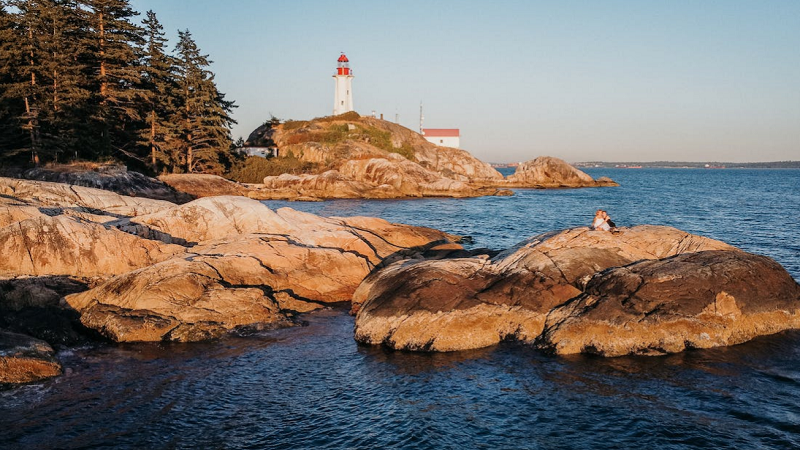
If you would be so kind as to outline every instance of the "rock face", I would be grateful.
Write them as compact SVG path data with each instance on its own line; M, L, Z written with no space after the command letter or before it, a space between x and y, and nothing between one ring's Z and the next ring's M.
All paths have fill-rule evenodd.
M190 201L193 197L177 191L169 186L155 179L134 171L128 171L126 166L118 165L103 165L84 163L86 164L77 164L41 167L25 170L21 170L11 174L14 178L60 183L112 191L125 196L141 197L179 203Z
M800 327L800 287L781 266L769 258L738 251L705 251L654 261L643 261L601 273L590 281L583 294L551 312L540 343L542 347L559 354L592 353L607 356L674 353L689 348L706 348L738 344L759 336Z
M781 276L786 286L797 285L784 270L765 258L749 255L725 243L693 235L669 227L637 226L614 233L577 228L538 236L492 258L484 257L398 263L368 277L355 293L353 302L356 315L355 338L361 343L382 344L395 349L431 351L449 351L484 347L508 339L532 342L542 335L547 320L548 329L559 330L557 308L574 303L586 292L594 292L595 297L613 282L598 285L605 275L641 264L667 268L661 272L677 271L671 275L674 285L681 285L680 261L696 261L695 270L705 260L700 255L725 259L726 264L707 261L712 275L693 284L696 289L704 283L707 293L713 297L730 295L742 297L741 289L751 289L760 275L755 268ZM787 286L783 295L762 297L759 311L780 308L782 312L762 317L750 334L742 332L726 342L740 342L756 335L793 327L800 300ZM554 347L563 340L569 341L585 323L574 317L586 313L602 314L605 303L588 299L583 309L572 307L573 315L561 314L577 325L564 329L563 334L547 331L544 347ZM565 353L575 350L605 354L599 345L562 345L553 351ZM738 290L731 289L724 281L735 273L751 273ZM630 339L631 352L644 353L649 344L636 347ZM663 293L662 300L669 304L669 291ZM667 286L654 284L655 291ZM638 292L635 285L628 293ZM724 342L712 339L703 342ZM657 274L652 280L662 280ZM674 351L677 346L665 346ZM622 354L616 350L607 354Z
M26 348L15 336L4 336L10 350L0 347L0 378L9 382L33 379L20 374L45 370L53 362L53 374L59 370L51 354L31 335L59 346L84 342L87 328L114 341L194 341L218 337L233 331L245 331L294 325L296 315L331 303L349 301L356 288L368 274L387 263L429 252L437 253L461 250L454 237L432 229L400 225L368 217L325 218L285 208L274 211L255 200L238 196L206 197L181 205L161 201L127 197L96 189L35 181L0 179L0 327L12 333L24 333L30 341Z
M151 213L174 206L172 202L135 197L128 197L104 190L51 182L33 181L0 177L0 195L16 198L18 203L26 203L34 206L70 208L84 212L100 212L111 217L132 216Z
M514 174L507 177L507 181L513 187L559 188L593 187L602 186L619 186L608 178L602 178L595 180L590 176L560 159L552 157L542 156L521 164L517 168Z
M448 235L431 229L392 224L380 219L358 217L348 218L324 218L286 208L272 211L260 202L242 197L213 197L201 199L150 215L136 217L120 227L134 234L163 237L194 245L176 257L116 277L88 291L66 297L67 304L81 313L81 323L116 341L202 340L241 328L259 328L290 325L287 314L313 310L326 303L348 301L361 281L380 264L430 250L459 248Z
M124 273L165 260L184 251L182 247L139 238L108 226L61 215L53 217L45 216L28 219L0 228L0 251L4 256L0 261L0 276L20 276L68 275L79 277L107 276Z
M202 174L169 174L160 176L159 180L180 192L188 194L194 197L202 197L226 195L247 195L249 190L246 186L226 179L216 175Z
M61 371L61 366L55 359L53 349L46 342L23 335L0 330L0 383L16 384L31 382L59 375Z

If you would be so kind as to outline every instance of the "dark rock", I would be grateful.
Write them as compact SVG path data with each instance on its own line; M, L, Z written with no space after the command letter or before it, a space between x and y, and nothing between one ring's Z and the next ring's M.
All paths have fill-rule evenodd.
M59 375L62 370L60 363L55 359L54 352L51 346L45 342L25 335L0 330L0 383L12 384L27 383Z
M737 344L759 336L800 327L800 287L780 265L766 257L738 251L704 251L651 261L643 261L603 272L592 278L583 294L551 312L539 343L541 347L559 354L588 353L610 356L633 354L658 354L679 352L687 348L705 348Z
M500 254L428 261L407 261L389 266L370 275L353 294L353 310L356 314L355 339L361 343L382 344L395 349L431 351L447 351L479 348L510 339L531 342L541 334L547 324L551 329L541 344L559 353L590 352L607 355L655 351L679 351L684 348L739 343L758 335L798 327L796 284L784 269L767 258L747 254L727 244L667 227L638 226L631 228L620 228L618 233L589 230L585 227L540 235ZM676 317L701 314L711 301L718 312L733 307L730 298L743 315L742 321L732 323L728 332L713 329L714 319L695 326L698 336L679 333L666 324ZM596 297L618 295L625 302L651 292L661 309L647 310L620 325L596 325L619 312L612 307L607 311L604 302L592 300ZM633 326L640 320L649 326L624 343L634 350L617 350L613 335ZM681 343L652 344L651 336L669 334L661 329L674 331ZM630 275L633 267L654 267L650 281L643 285L639 275ZM754 305L757 297L765 307L751 314L741 301ZM678 310L673 316L652 312ZM680 302L691 299L694 310ZM703 297L690 297L702 288ZM604 282L607 273L619 274ZM559 324L559 310L564 317L564 324Z
M22 171L6 171L7 176L32 180L55 182L106 190L133 197L142 197L178 203L184 203L190 201L195 197L177 191L164 183L135 171L128 171L124 165L76 164L74 165L60 165L34 168Z

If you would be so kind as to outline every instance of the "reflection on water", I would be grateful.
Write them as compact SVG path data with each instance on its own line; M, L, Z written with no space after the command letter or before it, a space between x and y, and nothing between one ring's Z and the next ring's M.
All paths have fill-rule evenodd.
M571 449L626 448L788 449L800 447L800 332L787 332L727 348L691 351L663 357L602 358L589 356L550 357L522 344L511 343L474 351L439 354L404 353L357 345L352 338L353 320L342 307L307 315L308 326L266 332L249 337L195 344L133 344L77 348L60 353L68 374L53 380L0 393L0 448L490 448ZM327 215L378 215L394 221L433 226L476 237L475 246L503 248L542 231L586 224L598 206L609 210L618 224L655 223L666 224L723 240L777 259L799 279L798 228L788 211L800 211L800 171L643 171L597 171L593 176L608 175L624 184L621 188L559 191L518 191L516 197L453 200L357 201L285 204Z

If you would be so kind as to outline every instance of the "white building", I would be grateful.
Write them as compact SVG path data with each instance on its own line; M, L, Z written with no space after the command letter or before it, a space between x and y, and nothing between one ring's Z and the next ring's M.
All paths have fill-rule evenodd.
M259 156L265 158L274 157L278 156L278 147L241 147L240 152L248 156Z
M353 106L352 87L353 72L349 67L349 60L343 52L338 60L337 72L333 77L335 80L335 98L333 111L333 115L337 115L352 111L354 110Z
M422 133L426 140L439 146L459 148L460 144L460 129L428 129L422 129L423 133Z

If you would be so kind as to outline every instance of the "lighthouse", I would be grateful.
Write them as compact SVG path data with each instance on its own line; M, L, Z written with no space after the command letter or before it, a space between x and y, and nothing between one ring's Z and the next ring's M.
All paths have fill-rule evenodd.
M353 73L349 66L349 60L343 52L338 60L337 72L333 76L335 83L335 98L334 102L333 115L339 115L353 110L352 85Z

